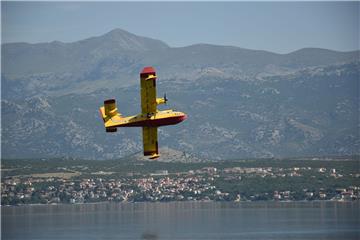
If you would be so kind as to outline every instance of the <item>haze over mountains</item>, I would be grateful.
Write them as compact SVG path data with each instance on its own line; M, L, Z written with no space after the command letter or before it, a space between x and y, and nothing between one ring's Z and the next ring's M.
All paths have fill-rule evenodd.
M358 116L359 110L359 76L360 68L359 51L339 52L324 49L306 48L287 54L278 54L265 51L251 50L236 47L199 44L174 49L161 41L135 35L120 29L115 29L107 34L71 43L54 42L33 44L21 43L2 44L2 158L67 156L95 159L120 158L142 150L141 129L121 129L115 134L106 134L98 113L98 108L106 98L116 97L120 112L126 115L135 114L140 111L139 73L144 66L154 66L158 74L158 96L166 92L170 100L168 107L174 107L189 114L189 119L180 125L160 128L159 135L160 146L175 149L186 156L195 156L203 158L220 159L252 157L282 157L289 156L358 154L360 149Z

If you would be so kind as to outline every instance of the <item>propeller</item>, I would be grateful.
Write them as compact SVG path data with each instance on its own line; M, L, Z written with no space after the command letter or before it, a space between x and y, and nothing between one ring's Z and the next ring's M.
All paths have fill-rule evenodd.
M164 93L164 97L165 105L167 103L168 99L166 95L166 93Z

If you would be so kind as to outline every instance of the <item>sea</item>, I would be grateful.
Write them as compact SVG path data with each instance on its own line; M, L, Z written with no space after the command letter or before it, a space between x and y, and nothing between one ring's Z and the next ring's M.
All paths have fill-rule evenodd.
M25 240L30 239L36 240L65 239L87 240L96 239L112 240L127 239L149 239L153 240L164 239L238 239L242 240L279 239L317 239L360 239L360 202L309 201L311 202L159 202L127 203L106 203L63 205L39 205L1 206L1 239Z

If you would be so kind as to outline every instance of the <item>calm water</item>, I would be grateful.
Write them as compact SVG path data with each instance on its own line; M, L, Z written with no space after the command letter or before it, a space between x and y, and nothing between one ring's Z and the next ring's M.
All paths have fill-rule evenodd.
M293 203L266 202L258 203L172 202L170 203L133 203L119 204L111 203L80 205L23 206L15 207L2 207L2 239L119 239L318 239L360 239L359 202L307 202Z

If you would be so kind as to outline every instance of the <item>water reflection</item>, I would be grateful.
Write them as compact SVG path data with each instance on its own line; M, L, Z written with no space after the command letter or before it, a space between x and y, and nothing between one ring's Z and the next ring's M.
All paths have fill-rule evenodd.
M156 240L158 239L158 235L156 233L146 232L142 234L141 239L148 240Z
M328 202L267 202L235 203L213 202L172 202L168 203L125 203L120 204L112 203L77 205L23 206L15 207L2 207L2 239L55 239L88 239L209 239L338 239L356 239L360 238L359 222L359 202L340 203Z

